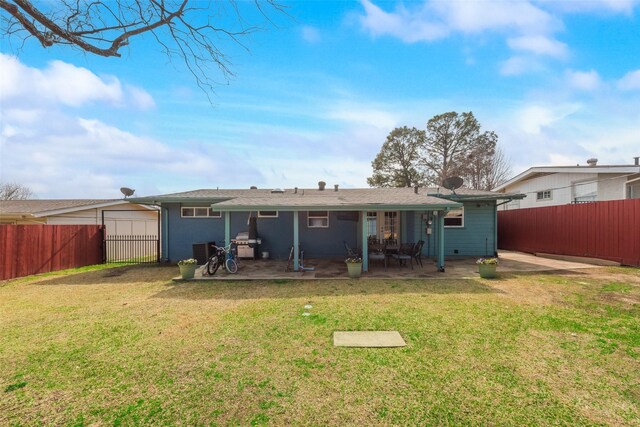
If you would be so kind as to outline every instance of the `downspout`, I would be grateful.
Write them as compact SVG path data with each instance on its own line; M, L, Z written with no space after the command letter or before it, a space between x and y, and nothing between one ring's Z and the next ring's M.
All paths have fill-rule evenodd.
M498 206L509 203L514 199L510 198L500 203L496 203L495 207L494 216L494 256L497 257L498 255Z
M168 208L164 208L160 206L160 210L164 209L164 214L162 214L164 221L164 232L162 233L163 239L162 238L163 244L163 257L166 263L169 261L169 217Z
M498 247L498 228L497 230L498 224L498 212L497 205L495 205L494 208L494 256L497 257L498 255L498 251L497 253Z

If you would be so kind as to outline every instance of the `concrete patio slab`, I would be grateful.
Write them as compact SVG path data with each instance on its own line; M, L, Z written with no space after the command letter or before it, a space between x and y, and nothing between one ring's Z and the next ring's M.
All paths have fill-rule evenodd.
M287 260L241 260L237 274L230 274L221 268L214 276L203 275L203 267L198 268L194 280L199 281L214 281L218 280L231 281L260 280L359 280L349 278L344 260L339 258L332 259L312 259L306 260L306 264L314 267L315 271L296 272L286 271ZM401 266L396 263L390 263L386 269L383 265L371 264L368 272L362 274L362 279L428 279L479 278L478 269L475 258L446 258L446 272L439 272L433 259L424 258L422 267L414 264L413 269L409 266ZM530 254L506 251L500 251L499 258L498 274L505 273L555 271L564 271L588 268L596 268L590 264L539 257ZM174 281L183 281L178 275Z
M333 337L335 347L368 347L377 348L400 347L406 346L406 343L398 331L335 331Z

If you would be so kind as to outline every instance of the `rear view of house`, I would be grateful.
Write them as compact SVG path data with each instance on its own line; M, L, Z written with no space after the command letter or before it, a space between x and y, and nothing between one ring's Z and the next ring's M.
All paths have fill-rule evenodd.
M464 189L457 190L457 194L441 188L373 188L355 189L327 188L321 181L317 188L263 189L252 188L243 190L207 189L153 196L132 198L128 202L160 206L162 210L162 252L165 259L172 262L193 256L193 245L207 242L228 243L240 233L247 230L250 217L256 219L261 252L268 252L272 258L286 259L292 246L304 249L305 253L314 258L341 257L345 256L345 246L362 249L366 270L368 242L372 240L392 240L401 243L414 243L424 240L423 255L437 258L439 268L444 269L444 256L479 256L494 255L497 249L496 236L496 206L501 199L509 200L522 196Z

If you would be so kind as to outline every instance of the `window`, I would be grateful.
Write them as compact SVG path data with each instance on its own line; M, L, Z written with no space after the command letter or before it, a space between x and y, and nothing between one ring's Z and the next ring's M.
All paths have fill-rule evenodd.
M278 211L258 211L258 218L277 218L278 216Z
M552 199L552 195L551 190L544 190L546 191L541 191L537 192L536 196L536 200L540 201L541 200L550 200Z
M395 240L399 240L399 217L398 212L390 211L392 212L384 212L384 221L382 225L382 236L384 240L394 239Z
M367 237L377 239L377 212L367 212Z
M188 218L221 218L221 211L215 211L208 207L181 207L181 216Z
M307 224L309 228L329 228L329 216L328 211L309 211L307 219L309 224Z
M464 227L464 208L460 208L458 209L453 209L449 211L445 214L444 221L444 227Z

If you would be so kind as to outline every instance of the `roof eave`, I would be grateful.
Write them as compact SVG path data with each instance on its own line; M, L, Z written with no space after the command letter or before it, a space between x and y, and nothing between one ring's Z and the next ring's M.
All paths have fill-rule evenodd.
M197 203L205 205L216 203L233 199L233 197L215 198L209 197L205 198L201 197L168 197L170 198L162 197L142 197L140 198L131 198L125 199L127 202L132 203L148 205L156 205L160 206L164 203Z
M452 200L450 203L432 204L403 205L379 204L351 205L302 205L298 206L276 205L227 206L216 204L211 204L211 208L223 212L236 212L259 211L271 210L282 211L302 211L317 210L340 211L378 211L382 210L391 211L408 211L443 210L459 208L462 205Z
M452 194L448 195L438 194L428 194L431 196L443 198L449 200L472 201L494 201L507 199L518 200L526 198L526 194L516 193L512 194L508 193L501 193L503 194L487 195L472 195Z

